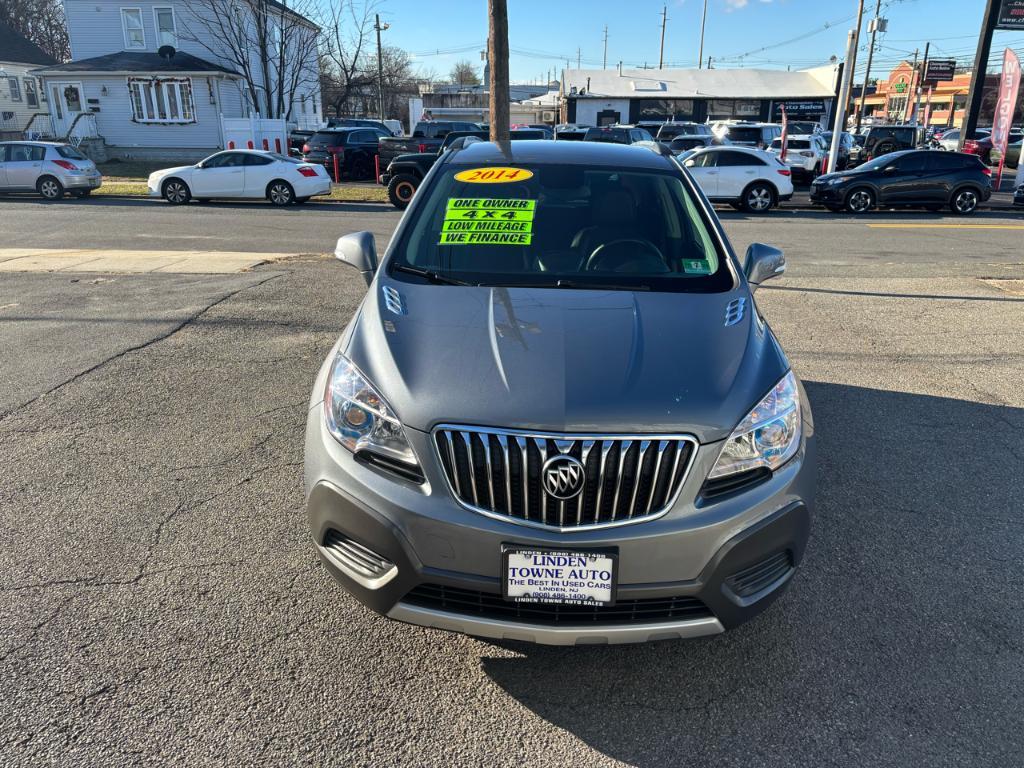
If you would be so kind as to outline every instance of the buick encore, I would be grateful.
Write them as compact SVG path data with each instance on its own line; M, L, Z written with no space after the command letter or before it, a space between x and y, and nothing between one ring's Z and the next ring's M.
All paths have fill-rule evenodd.
M381 258L368 231L340 238L335 255L359 271L369 290L317 375L308 413L305 449L306 508L314 546L330 573L362 603L391 619L486 637L554 644L622 643L717 634L757 615L786 589L804 553L815 489L814 428L806 393L753 298L757 285L784 272L783 253L765 245L751 245L741 266L707 199L671 153L655 145L521 141L472 143L444 154L428 173Z

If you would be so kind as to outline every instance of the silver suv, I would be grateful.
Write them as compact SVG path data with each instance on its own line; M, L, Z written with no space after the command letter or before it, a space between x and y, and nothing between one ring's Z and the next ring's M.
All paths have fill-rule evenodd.
M813 423L805 391L752 298L755 286L785 270L781 251L752 244L741 267L714 212L686 170L659 145L627 146L594 142L518 141L500 145L479 141L443 154L422 183L379 264L372 233L341 237L335 255L359 270L370 290L318 374L308 412L305 451L307 511L315 548L334 577L363 603L393 619L484 636L558 644L633 642L719 633L756 615L785 589L804 553L815 486Z
M78 197L84 197L102 185L102 177L95 164L71 144L22 141L22 142L0 142L0 191L36 191L47 200L59 200L68 192Z

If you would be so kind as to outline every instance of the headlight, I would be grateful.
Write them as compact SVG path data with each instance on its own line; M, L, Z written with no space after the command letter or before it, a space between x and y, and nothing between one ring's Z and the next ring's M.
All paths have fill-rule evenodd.
M410 465L416 465L416 458L408 442L401 424L390 407L361 373L345 356L338 354L332 367L325 392L324 405L326 424L333 437L354 454L364 449L392 458Z
M848 179L845 177L835 177L827 181L828 185L833 186L837 185L846 181Z
M799 391L795 377L790 370L750 412L736 428L727 440L708 478L715 478L763 467L774 470L786 463L798 451L801 434L801 421Z

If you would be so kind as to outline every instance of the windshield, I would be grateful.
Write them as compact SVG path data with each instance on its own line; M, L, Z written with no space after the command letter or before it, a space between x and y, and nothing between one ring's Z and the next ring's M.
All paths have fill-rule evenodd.
M629 143L629 134L627 129L619 128L593 128L588 130L585 136L585 141L595 141L611 143Z
M402 266L429 271L447 280L489 286L522 286L698 292L731 290L734 279L699 207L678 173L631 169L549 164L506 168L448 166L429 187L426 198L410 212L414 215L397 246L391 268L402 276Z
M903 155L899 153L888 153L861 165L855 170L866 171L871 171L880 170L893 164Z

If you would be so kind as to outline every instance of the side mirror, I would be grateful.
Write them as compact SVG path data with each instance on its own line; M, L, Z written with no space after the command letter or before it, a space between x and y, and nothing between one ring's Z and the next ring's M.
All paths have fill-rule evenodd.
M202 169L205 167L204 163L201 161L195 165L196 170L197 169Z
M747 249L744 267L744 272L752 289L767 280L784 273L786 266L785 256L781 250L761 243L753 243Z
M378 264L374 237L371 232L363 231L343 236L338 239L335 251L335 258L357 269L368 286L372 281Z
M897 167L894 165L889 165L891 166L886 166L883 170L883 172L889 174L894 173L897 171Z

